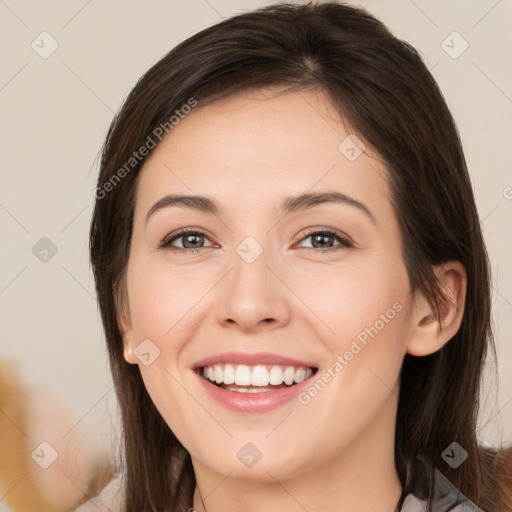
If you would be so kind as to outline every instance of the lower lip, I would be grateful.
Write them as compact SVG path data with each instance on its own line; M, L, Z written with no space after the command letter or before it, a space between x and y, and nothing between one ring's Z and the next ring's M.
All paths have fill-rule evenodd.
M305 388L310 385L312 376L300 383L289 387L257 393L246 393L226 390L213 384L205 379L196 372L194 372L210 396L222 405L235 412L254 413L271 411L292 400Z

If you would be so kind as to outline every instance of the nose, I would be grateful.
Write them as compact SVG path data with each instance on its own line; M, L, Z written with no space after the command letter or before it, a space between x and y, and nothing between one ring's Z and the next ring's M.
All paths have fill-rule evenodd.
M268 257L268 251L265 250L253 261L235 253L233 257L231 270L224 279L218 295L217 319L224 327L235 328L244 332L255 332L282 327L290 321L289 291L285 284L284 276L279 276L279 270L268 266L276 267L277 263L269 261L273 258Z

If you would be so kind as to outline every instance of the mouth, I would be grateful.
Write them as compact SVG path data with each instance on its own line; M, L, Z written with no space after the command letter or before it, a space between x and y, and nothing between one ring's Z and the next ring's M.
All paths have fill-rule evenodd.
M263 393L292 387L305 381L310 378L319 370L315 367L274 364L258 364L254 365L227 363L218 363L204 366L199 366L195 368L196 373L207 382L227 391L239 393Z
M292 402L304 388L311 384L311 380L319 368L318 364L268 352L249 353L237 351L220 353L213 355L196 362L191 368L194 372L199 383L207 398L236 413L266 413Z

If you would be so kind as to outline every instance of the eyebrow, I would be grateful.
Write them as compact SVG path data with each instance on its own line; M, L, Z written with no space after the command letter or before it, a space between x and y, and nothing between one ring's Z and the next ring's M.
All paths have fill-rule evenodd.
M321 204L330 203L340 203L355 207L361 211L377 226L377 223L375 218L368 207L363 203L345 194L334 191L327 192L307 193L296 196L286 196L283 201L279 210L282 215L298 211L309 209ZM204 196L193 195L189 196L170 194L160 199L151 207L146 216L146 223L155 212L164 208L175 206L188 208L215 215L219 215L221 210L218 203L214 200Z

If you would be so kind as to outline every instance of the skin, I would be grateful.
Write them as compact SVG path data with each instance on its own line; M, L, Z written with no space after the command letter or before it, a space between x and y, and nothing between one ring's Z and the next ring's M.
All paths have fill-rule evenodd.
M191 455L198 485L193 503L196 510L225 511L393 511L402 490L394 464L394 437L400 367L406 352L420 356L435 352L455 334L462 318L466 281L464 267L456 261L435 269L452 299L443 303L441 319L437 319L426 298L412 294L402 255L402 242L396 215L392 208L386 168L369 146L354 162L346 158L337 147L351 132L323 93L312 90L288 93L264 90L237 95L191 111L155 149L142 169L136 196L133 236L126 278L126 294L118 312L127 363L139 365L147 390L166 422ZM397 303L402 308L307 405L294 400L270 412L242 414L228 410L209 397L190 368L202 358L224 351L269 352L311 361L322 373L350 348L352 341ZM277 211L285 195L327 191L339 191L367 205L375 220L349 204L326 203L283 216ZM169 193L207 196L218 201L223 210L217 215L177 206L162 208L145 219L153 204ZM163 240L183 227L207 232L187 254L159 246ZM250 265L235 250L248 235L254 238L264 250ZM146 337L160 349L160 355L147 367L133 353ZM311 233L329 227L352 241L354 247L345 247L329 235L315 250ZM248 469L235 455L249 441L263 454L256 464ZM182 248L189 239L174 239L174 248Z

